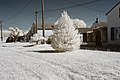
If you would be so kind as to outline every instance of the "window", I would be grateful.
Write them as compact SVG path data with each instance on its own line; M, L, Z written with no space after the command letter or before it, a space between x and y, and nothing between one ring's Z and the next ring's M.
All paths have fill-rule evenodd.
M120 27L112 27L111 30L111 40L120 40Z
M119 9L119 19L120 17L120 7Z
M120 27L116 28L118 29L117 32L118 30L117 35L117 40L120 40Z
M87 42L87 33L83 33L83 42Z
M120 39L120 26L119 28L119 41Z
M111 28L111 40L114 40L114 28Z

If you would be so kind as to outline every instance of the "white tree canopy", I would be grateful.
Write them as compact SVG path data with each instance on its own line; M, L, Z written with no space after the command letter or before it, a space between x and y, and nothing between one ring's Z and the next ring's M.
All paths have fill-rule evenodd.
M52 40L51 46L55 49L59 51L67 51L76 50L80 48L81 41L80 40L80 34L79 36L78 31L75 27L74 22L73 24L73 19L71 19L69 15L68 15L66 11L65 10L62 14L62 16L55 22L55 26L53 31Z
M77 28L86 28L86 23L82 20L77 19L73 19L73 23L76 29Z
M10 27L9 30L11 31L10 35L13 36L21 36L25 35L24 32L17 27L13 28L14 27Z
M32 42L36 42L39 41L37 42L45 40L46 42L46 38L45 38L40 34L37 33L32 36L30 41Z

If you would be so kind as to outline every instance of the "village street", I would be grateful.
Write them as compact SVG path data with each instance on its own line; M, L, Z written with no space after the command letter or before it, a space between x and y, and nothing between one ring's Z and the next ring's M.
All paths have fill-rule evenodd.
M120 78L120 53L118 52L107 52L99 51L81 50L69 52L61 52L57 53L51 46L46 44L44 45L38 45L30 47L22 47L24 46L31 45L28 43L1 43L0 48L0 80L119 80Z

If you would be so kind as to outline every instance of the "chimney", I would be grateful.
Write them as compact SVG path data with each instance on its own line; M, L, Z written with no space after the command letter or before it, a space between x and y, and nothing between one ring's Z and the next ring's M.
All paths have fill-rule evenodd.
M99 22L98 15L97 13L96 22L97 24Z

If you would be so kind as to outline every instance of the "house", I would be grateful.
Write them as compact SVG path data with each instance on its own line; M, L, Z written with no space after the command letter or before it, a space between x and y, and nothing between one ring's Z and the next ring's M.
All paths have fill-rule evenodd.
M107 44L107 22L102 22L98 20L98 17L97 17L95 22L93 23L91 27L91 31L87 31L87 41L88 45L101 46L106 46Z
M83 33L83 46L85 42L88 46L106 46L107 44L107 40L108 42L107 37L107 22L102 22L98 20L98 17L97 17L95 22L94 22L90 28L78 28L79 31L82 35Z
M32 37L36 32L36 30L35 23L33 23L31 28L26 35L26 40L27 42L31 39L31 35Z
M45 23L44 27L45 25L45 30L52 30L54 26L54 24L52 23ZM42 30L42 26L39 22L38 30Z
M31 28L28 32L26 36L26 41L28 41L32 38L30 37L33 36L36 32L37 34L36 30L36 25L37 24L33 23ZM44 25L46 31L47 30L52 30L52 28L53 24L51 23L47 23ZM39 22L38 26L38 30L37 31L40 32L39 30L42 30L42 26Z
M111 45L120 45L120 2L118 2L111 10L106 13L107 17L108 27L108 44Z

